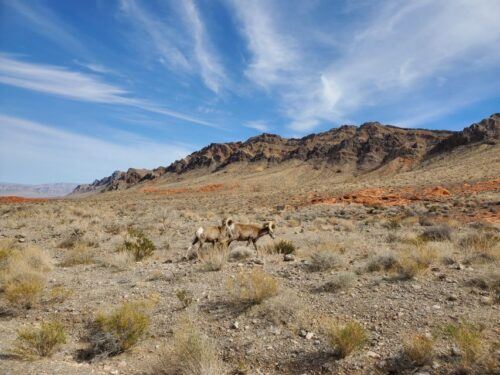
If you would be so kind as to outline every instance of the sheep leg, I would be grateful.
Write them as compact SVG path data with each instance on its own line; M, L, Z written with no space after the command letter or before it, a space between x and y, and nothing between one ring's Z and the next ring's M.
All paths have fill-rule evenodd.
M199 238L195 236L195 237L192 242L191 244L186 251L184 258L188 259L188 255L189 253L192 249L195 244L199 242Z

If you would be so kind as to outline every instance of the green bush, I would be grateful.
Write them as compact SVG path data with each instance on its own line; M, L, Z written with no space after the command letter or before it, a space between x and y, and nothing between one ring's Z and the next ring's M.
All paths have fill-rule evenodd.
M58 322L54 321L52 322L44 323L38 328L23 328L18 331L18 335L13 348L12 352L22 358L30 360L39 357L44 357L51 356L55 351L59 347L66 342L66 337L63 326Z
M124 250L129 252L133 254L136 261L139 261L143 259L152 255L156 249L156 247L152 241L141 231L136 229L128 229L128 234L131 240L125 240L124 245Z

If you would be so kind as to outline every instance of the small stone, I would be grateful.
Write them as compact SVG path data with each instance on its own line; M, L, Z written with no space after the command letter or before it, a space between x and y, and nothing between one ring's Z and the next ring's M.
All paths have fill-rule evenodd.
M308 340L309 340L313 338L314 337L314 333L312 332L307 332L306 336L304 337Z
M380 355L377 353L372 351L368 351L367 354L367 356L371 358L378 359L380 358Z
M460 264L462 263L457 263L455 267L455 269L459 270L463 270L465 269L464 265Z
M306 337L307 333L305 330L300 330L299 332L299 336L302 337Z
M432 308L437 310L441 308L440 306L436 304L437 305L433 305Z
M231 328L235 329L239 329L239 322L235 321L232 325Z
M292 254L284 254L284 257L283 258L285 262L294 261L295 259L294 255Z
M491 296L485 296L481 297L481 303L485 305L491 305L493 302L493 300Z
M447 300L450 301L455 301L459 298L455 295L453 294L449 296L448 296Z
M451 349L451 354L454 356L458 356L460 355L460 351L457 347L453 346Z

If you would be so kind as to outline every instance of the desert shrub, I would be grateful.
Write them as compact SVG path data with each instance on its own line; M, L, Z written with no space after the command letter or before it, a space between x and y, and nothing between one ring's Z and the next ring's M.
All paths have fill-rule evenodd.
M185 289L181 289L176 292L176 295L179 300L184 308L185 308L189 307L192 303L193 302L193 298L192 293Z
M52 303L61 303L65 301L66 299L74 294L74 291L61 286L56 286L51 289L48 296L48 301Z
M339 272L333 276L330 280L318 288L318 291L331 292L336 292L340 290L347 289L353 286L355 282L356 278L355 274L351 272Z
M462 362L466 367L474 363L484 351L485 345L482 335L482 328L479 326L465 322L463 322L458 325L451 324L444 327L443 332L452 339L455 345L459 348Z
M159 359L153 370L155 374L164 375L172 375L176 374L189 375L217 375L225 373L224 367L222 362L219 358L214 341L197 329L193 324L184 323L175 330L172 346L160 355Z
M432 337L429 337L423 334L414 334L404 340L403 345L403 352L406 357L413 363L419 366L422 366L431 363L434 356L434 341Z
M414 251L408 250L404 252L398 257L397 264L395 268L398 274L398 278L404 280L411 279L427 270L432 263L437 257L435 250L429 247L422 246L424 247L417 247Z
M451 229L449 226L445 225L441 225L437 226L433 226L426 229L423 232L420 236L421 239L425 241L442 241L451 240Z
M285 240L281 240L265 248L266 253L275 254L290 254L295 253L297 249L295 245L290 241Z
M376 255L369 258L365 267L368 272L375 272L385 270L383 271L388 271L392 269L396 266L397 262L396 258L393 254L387 253L389 254Z
M265 300L278 294L278 281L272 276L260 269L257 268L247 272L242 271L237 274L235 278L229 278L227 282L227 291L233 303L238 304L260 304Z
M237 248L232 249L230 253L229 254L229 259L232 260L242 260L247 259L253 256L254 255L254 251L246 247L241 246L235 247Z
M61 242L58 246L60 248L72 249L74 246L81 241L85 233L84 231L78 228L74 229L73 229L69 236Z
M87 356L102 358L119 354L129 349L137 343L144 335L147 332L150 322L147 305L143 302L130 302L125 304L108 314L99 313L90 325L88 339L90 346Z
M25 270L19 273L10 275L4 285L4 296L12 305L28 309L31 308L38 303L46 284L46 280L45 276L39 273Z
M309 270L314 272L325 271L332 269L337 268L342 265L342 259L341 255L334 249L323 248L323 249L313 251L310 255L310 262L308 265Z
M351 353L362 348L365 344L367 340L367 333L364 327L357 321L352 320L344 324L340 324L334 321L327 321L324 327L329 344L335 352L340 358L344 358Z
M152 255L156 249L156 247L152 241L141 231L136 229L130 228L128 232L130 239L125 240L123 244L123 250L124 250L133 254L136 261L139 261L143 259Z
M113 269L117 271L123 271L131 267L135 262L135 258L133 254L125 251L115 252L101 257L99 261L102 266Z
M90 264L94 262L93 254L87 246L83 244L77 244L66 252L63 260L60 264L60 266L65 267L70 267L83 264Z
M500 259L500 238L493 233L485 232L480 232L476 233L473 233L466 236L459 241L459 246L465 253L465 261L469 263L483 261L495 261Z
M66 337L63 326L57 321L42 323L39 328L23 328L18 331L17 338L12 349L12 353L24 359L31 360L37 357L46 357L50 356L62 345L66 343Z
M304 303L297 295L291 292L285 292L277 295L266 300L261 304L253 306L250 312L250 316L258 318L270 324L275 325L283 324L283 325L296 327L303 326L310 322L310 320L305 312Z
M388 220L383 223L383 227L390 230L395 230L401 228L401 220L396 218L394 218L389 220Z
M219 249L215 248L201 255L201 260L202 264L201 265L201 270L208 272L219 271L223 268L226 261L227 255L227 251L224 249Z
M52 261L48 253L37 247L27 246L29 247L13 247L7 250L4 256L4 271L7 273L13 270L26 269L37 272L49 272L52 268Z

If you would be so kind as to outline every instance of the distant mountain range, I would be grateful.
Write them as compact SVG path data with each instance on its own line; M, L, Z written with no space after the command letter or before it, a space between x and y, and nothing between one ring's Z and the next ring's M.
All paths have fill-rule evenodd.
M77 186L77 184L71 183L63 183L41 184L33 185L9 183L0 183L0 196L10 196L35 197L50 197L63 196L67 195L73 191Z
M288 161L298 161L311 164L319 168L334 168L337 173L365 173L386 167L392 173L413 168L423 162L461 147L473 146L479 144L496 145L500 140L500 114L495 114L458 132L434 130L400 128L392 125L383 125L377 122L369 122L360 126L346 125L324 132L310 135L299 139L293 138L289 139L273 134L262 134L242 142L211 144L181 160L176 161L167 167L160 167L152 170L131 168L126 171L116 171L110 176L95 181L91 184L80 185L75 188L74 193L90 193L125 189L145 182L159 179L163 176L181 175L193 171L204 173L212 173L233 166L239 166L243 169L250 163L259 163L265 167L275 166Z

